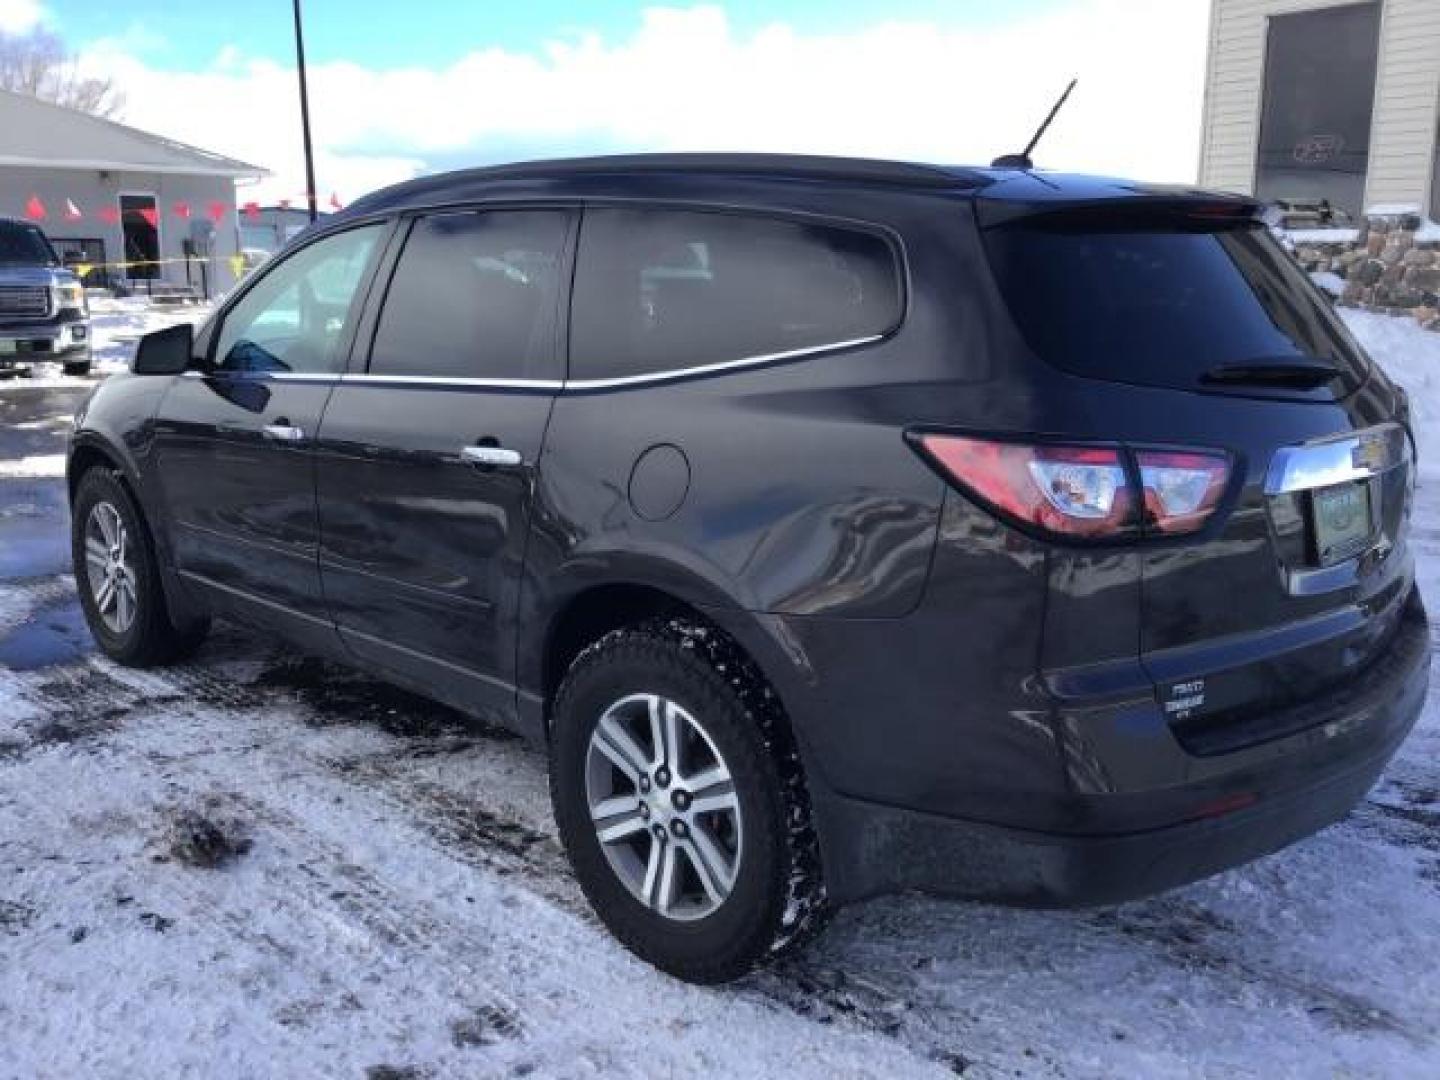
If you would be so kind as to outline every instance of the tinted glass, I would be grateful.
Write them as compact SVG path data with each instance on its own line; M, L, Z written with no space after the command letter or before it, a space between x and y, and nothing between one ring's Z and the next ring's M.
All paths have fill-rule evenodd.
M353 229L308 245L275 265L227 312L220 330L215 356L220 370L310 373L333 373L342 370L345 361L340 349L346 327L357 313L356 292L378 242L383 226L373 225Z
M0 221L0 264L48 265L57 261L46 239L39 229L33 226L16 222Z
M1437 125L1434 144L1431 186L1431 199L1429 217L1433 222L1440 222L1440 109L1437 109Z
M898 265L891 247L878 236L856 230L716 213L627 210L587 210L580 245L572 313L572 376L578 379L613 378L676 370L851 341L889 332L900 320L903 298Z
M1220 365L1301 357L1328 360L1341 369L1352 387L1364 376L1361 354L1327 302L1264 228L1247 226L1222 229L1098 231L1091 225L1008 226L990 231L985 240L1005 297L1020 329L1040 357L1067 371L1088 377L1166 387L1196 388L1204 373Z
M156 279L161 276L159 226L160 219L157 201L153 195L120 195L118 200L121 214L122 236L126 261L125 276L131 279Z
M560 266L568 215L549 211L498 211L439 215L417 221L397 265L377 327L369 366L372 373L459 378L556 378L555 320Z
M1271 17L1269 22L1262 117L1257 166L1257 194L1264 199L1326 200L1356 216L1360 215L1366 175L1376 81L1381 4L1367 3Z

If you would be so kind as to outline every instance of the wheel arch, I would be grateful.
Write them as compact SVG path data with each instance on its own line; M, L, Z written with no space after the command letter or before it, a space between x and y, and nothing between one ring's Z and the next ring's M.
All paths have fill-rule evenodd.
M66 467L67 496L72 508L78 487L85 474L95 468L106 468L117 474L120 482L137 506L147 538L154 547L167 609L173 622L178 626L205 614L173 570L173 560L165 530L156 526L154 510L141 482L137 467L129 455L96 432L83 431L76 434L68 453Z
M554 605L549 615L532 621L538 628L521 647L520 664L522 708L528 703L529 727L549 733L550 706L570 664L585 648L611 631L657 618L676 617L715 630L733 644L767 684L781 707L790 736L795 740L809 773L810 754L798 719L805 697L803 672L809 669L808 661L794 652L799 646L783 631L783 619L734 607L697 600L693 593L642 580L623 579L589 583L572 591Z

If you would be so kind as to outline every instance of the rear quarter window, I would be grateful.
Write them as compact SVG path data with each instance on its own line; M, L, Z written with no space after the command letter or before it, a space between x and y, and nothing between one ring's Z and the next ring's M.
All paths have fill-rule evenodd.
M901 272L896 252L883 237L863 230L718 212L587 209L581 233L572 308L571 375L578 380L612 379L663 373L859 341L888 333L899 323L904 305Z
M1348 391L1365 378L1364 356L1325 299L1263 226L1161 223L1114 226L1094 217L1024 220L991 229L984 235L988 254L1011 313L1031 348L1043 359L1070 373L1098 379L1171 388L1197 389L1205 373L1223 365L1306 358L1330 361L1340 370Z

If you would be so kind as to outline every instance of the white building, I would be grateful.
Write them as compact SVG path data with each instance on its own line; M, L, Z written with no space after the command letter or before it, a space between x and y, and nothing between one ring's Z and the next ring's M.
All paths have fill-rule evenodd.
M104 268L103 275L136 284L159 281L217 292L227 290L236 279L232 258L239 252L236 183L269 175L265 169L20 94L0 90L0 216L27 217L41 226L68 262ZM93 270L88 280L97 279L103 271Z
M1406 207L1440 220L1440 0L1212 0L1200 181L1204 186L1249 193L1267 199L1326 200L1357 219L1370 209Z

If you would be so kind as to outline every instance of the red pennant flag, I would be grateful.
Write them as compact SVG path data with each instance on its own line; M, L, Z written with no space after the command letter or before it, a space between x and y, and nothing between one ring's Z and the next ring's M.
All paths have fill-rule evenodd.
M259 219L259 206L257 202L250 201L243 204L243 212L248 219L252 221Z
M332 192L329 201L329 205L333 211L339 211L343 208L342 204L338 198L338 194Z
M27 202L25 209L25 216L32 220L43 220L46 216L46 210L44 205L37 195L32 195Z
M212 221L218 224L226 214L227 209L226 204L220 201L211 201L208 206L208 215Z
M102 222L113 225L120 221L120 212L116 207L110 206L104 206L96 213Z
M191 216L191 209L188 203L183 201L176 201L172 207L172 211L175 216L179 218L188 220Z
M138 212L147 223L153 228L158 228L159 215L156 209L152 207L139 208Z
M83 215L81 211L73 200L67 199L66 203L65 218L70 221L77 221L82 219Z

